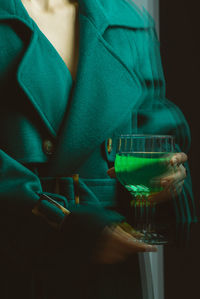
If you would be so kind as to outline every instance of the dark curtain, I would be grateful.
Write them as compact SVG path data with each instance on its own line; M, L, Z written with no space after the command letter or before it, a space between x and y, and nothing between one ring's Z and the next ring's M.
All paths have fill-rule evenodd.
M181 108L190 125L192 136L192 146L189 154L189 158L192 176L194 194L199 216L199 212L200 160L200 91L200 25L198 1L178 0L174 1L160 0L160 30L161 52L167 87L167 97ZM194 298L199 298L200 290L199 292L200 277L199 273L200 267L200 225L194 225L192 229L190 244L184 248L179 248L165 247L165 293L166 299L170 299L179 298L183 299Z

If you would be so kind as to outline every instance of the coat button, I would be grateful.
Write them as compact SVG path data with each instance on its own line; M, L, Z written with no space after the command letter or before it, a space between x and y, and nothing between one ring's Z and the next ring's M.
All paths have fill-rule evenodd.
M53 145L52 141L48 140L44 140L43 145L43 150L45 154L49 155L53 154L54 149L54 145Z
M109 154L111 153L112 149L112 139L110 138L108 138L107 143L107 150Z

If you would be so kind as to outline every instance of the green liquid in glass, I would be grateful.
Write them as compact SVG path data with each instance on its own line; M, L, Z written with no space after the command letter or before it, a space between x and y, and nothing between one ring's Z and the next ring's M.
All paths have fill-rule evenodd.
M169 173L173 170L170 166L169 161L172 155L171 153L161 152L155 152L151 153L145 152L139 152L135 153L118 154L116 155L115 166L116 177L124 187L134 195L138 196L140 195L144 196L144 195L148 196L152 194L157 193L163 190L160 184L160 178L165 174Z

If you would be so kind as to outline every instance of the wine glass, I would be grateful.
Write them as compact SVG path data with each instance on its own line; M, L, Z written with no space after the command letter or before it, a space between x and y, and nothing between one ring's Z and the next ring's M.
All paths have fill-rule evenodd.
M146 135L129 134L125 135L120 135L118 139L118 143L115 162L115 170L116 176L120 183L131 193L132 197L130 204L134 211L134 224L135 228L141 235L141 241L151 244L166 244L167 242L166 238L156 231L155 222L156 204L152 199L155 194L157 194L163 190L163 188L160 183L163 176L174 172L174 168L169 164L175 149L174 142L174 137L170 135Z

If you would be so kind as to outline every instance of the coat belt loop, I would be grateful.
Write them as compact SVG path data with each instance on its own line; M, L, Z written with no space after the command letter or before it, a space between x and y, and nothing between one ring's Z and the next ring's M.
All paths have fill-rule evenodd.
M72 176L74 185L75 201L76 204L79 204L80 203L79 192L79 174L73 174Z

